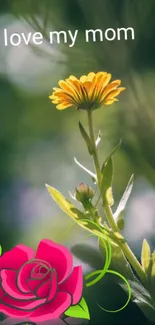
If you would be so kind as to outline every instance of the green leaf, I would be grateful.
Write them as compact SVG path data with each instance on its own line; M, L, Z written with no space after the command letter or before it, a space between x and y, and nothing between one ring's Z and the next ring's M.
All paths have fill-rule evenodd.
M155 306L151 303L149 303L146 299L140 298L138 299L132 300L136 303L143 313L147 318L149 321L154 322L155 320Z
M101 191L104 198L107 199L108 203L108 204L112 206L114 202L112 192L111 185L112 183L113 169L112 159L110 157L106 164L102 173L103 177L102 180Z
M111 188L112 183L113 171L112 157L120 146L122 141L121 139L120 141L117 145L108 156L105 160L103 164L101 169L102 175L103 175L101 188L102 194L108 202L108 203L111 207L114 203L114 201L112 191L112 186Z
M110 240L112 247L112 256L110 268L115 270L124 276L128 281L130 285L132 292L132 301L137 304L137 305L148 319L152 321L155 321L155 307L152 299L149 292L148 292L138 280L135 276L129 264L120 247L111 241ZM121 281L120 281L119 277L114 277L113 280L114 281L120 285L124 291L128 294L128 289L125 283ZM100 242L99 240L99 247L102 255L106 254L105 253L105 250L101 240Z
M94 149L93 144L90 138L84 128L80 122L79 123L79 128L82 136L85 141L86 144L90 155L92 155Z
M2 246L0 244L0 257L2 254Z
M80 243L82 244L77 244L72 247L71 246L71 250L73 254L74 255L83 262L87 264L93 269L102 269L103 265L103 260L101 255L98 249L87 244L84 244Z
M152 261L151 276L151 282L154 287L155 283L155 250L152 254Z
M101 231L98 225L94 223L89 220L89 216L87 216L82 212L75 207L58 191L54 188L46 184L46 186L50 194L61 209L77 223L83 228L98 236L104 236Z
M151 256L150 256L151 254L150 247L146 239L143 240L141 255L141 263L143 268L146 273L147 274L148 274L150 266L151 260Z
M84 170L92 177L96 180L97 179L96 174L92 172L80 163L79 163L75 157L74 156L74 160L76 164Z
M74 207L59 191L52 187L46 184L46 186L50 194L58 205L65 213L71 217L76 221L82 219L86 218L85 217L84 213L83 213L79 210Z
M114 157L113 156L120 146L122 142L122 140L120 140L120 141L116 146L111 152L105 160L102 166L102 170L101 168L102 174L107 163L110 159L110 158Z
M111 206L114 204L114 200L112 191L112 187L109 187L106 192L106 196L108 204Z
M118 228L121 230L123 230L125 225L124 216L124 211L121 211L116 220Z
M75 306L71 306L65 313L66 316L78 318L86 319L90 320L90 316L87 304L84 298L82 298L80 302L76 305Z
M155 305L150 295L150 294L136 278L136 281L130 281L129 279L129 283L132 290L132 298L133 302L137 304L137 305L141 310L147 318L149 320L154 322L155 320ZM122 287L124 287L125 292L126 290L126 288L123 283Z
M114 214L114 217L118 225L119 229L121 229L121 231L124 227L124 211L129 198L133 187L134 175L132 175L128 183L126 188L120 201L116 211Z
M147 318L152 321L155 321L155 307L152 299L149 292L148 292L138 280L135 276L129 264L120 247L111 241L110 240L112 247L112 256L110 268L115 270L124 276L128 281L130 285L132 292L132 301L138 305L138 306ZM114 277L113 280L114 281L121 286L124 291L128 294L128 289L125 283L121 281L120 281L119 277ZM102 241L99 241L99 247L102 254L102 255L106 254L103 246Z

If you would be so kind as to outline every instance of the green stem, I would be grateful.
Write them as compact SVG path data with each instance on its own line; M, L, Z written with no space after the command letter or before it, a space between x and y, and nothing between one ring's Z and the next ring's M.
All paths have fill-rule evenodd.
M124 254L141 280L146 286L147 284L147 279L146 275L141 266L141 265L134 254L133 253L127 243L124 243L120 242L118 243L120 247L124 253ZM111 225L112 229L114 232L118 232L119 230L116 224L115 223L113 216L113 214L110 207L106 201L105 207L104 205L105 210L108 220Z
M99 161L97 151L96 149L95 138L93 127L92 113L91 109L89 112L88 110L88 121L89 131L90 137L92 141L94 149L93 152L93 157L95 166L97 177L99 188L101 184L102 175L101 174Z
M97 176L98 184L101 191L102 174L100 168L99 160L98 158L98 154L95 142L95 137L93 128L93 124L92 111L88 111L88 124L90 137L94 148L93 152L92 156L93 155L94 162ZM112 214L109 213L109 214L106 213L108 217L108 221L113 231L115 232L119 231L116 223L115 222L114 218L113 218ZM106 203L107 209L111 209L110 208L107 202Z
M104 203L104 207L108 220L108 221L114 233L115 232L119 232L119 229L113 217L113 214L111 208L108 203L106 199L106 202L104 199L105 205Z
M141 265L129 247L127 243L123 243L119 242L119 245L123 252L126 257L139 277L142 282L146 285L147 281L147 279L146 275L141 266ZM94 149L92 156L93 154L94 163L96 171L98 183L98 185L101 191L102 176L98 156L98 154L95 142L95 137L93 127L92 111L88 111L88 121L89 131L90 137L92 141ZM109 225L110 225L113 232L119 232L119 229L114 219L112 211L107 201L104 200L105 204L104 203L104 207Z

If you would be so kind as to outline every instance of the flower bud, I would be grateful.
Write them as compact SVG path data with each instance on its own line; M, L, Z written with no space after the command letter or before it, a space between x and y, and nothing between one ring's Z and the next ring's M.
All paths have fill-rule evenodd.
M92 188L85 184L81 183L76 189L76 197L77 201L81 202L82 203L90 201L94 196L94 192Z

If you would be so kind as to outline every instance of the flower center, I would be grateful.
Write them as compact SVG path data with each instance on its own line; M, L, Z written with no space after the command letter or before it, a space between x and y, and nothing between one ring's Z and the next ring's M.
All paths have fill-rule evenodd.
M40 260L35 260L32 262L31 260L30 263L35 264L32 268L30 274L30 279L33 280L42 280L46 278L51 275L52 271L53 270L51 266L48 262Z
M31 292L35 294L36 291L37 293L38 288L41 288L41 286L48 286L47 284L52 282L53 284L53 279L57 279L56 270L46 261L38 259L33 259L26 262L19 271L17 275L17 281L19 288L21 291L26 293ZM49 291L50 287L49 289L46 291Z

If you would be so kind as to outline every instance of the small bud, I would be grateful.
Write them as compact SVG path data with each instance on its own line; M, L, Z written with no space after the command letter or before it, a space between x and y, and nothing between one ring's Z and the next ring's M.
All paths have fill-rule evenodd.
M86 185L82 183L76 188L76 197L77 201L81 202L82 203L89 201L94 197L94 192L92 188L87 185Z

